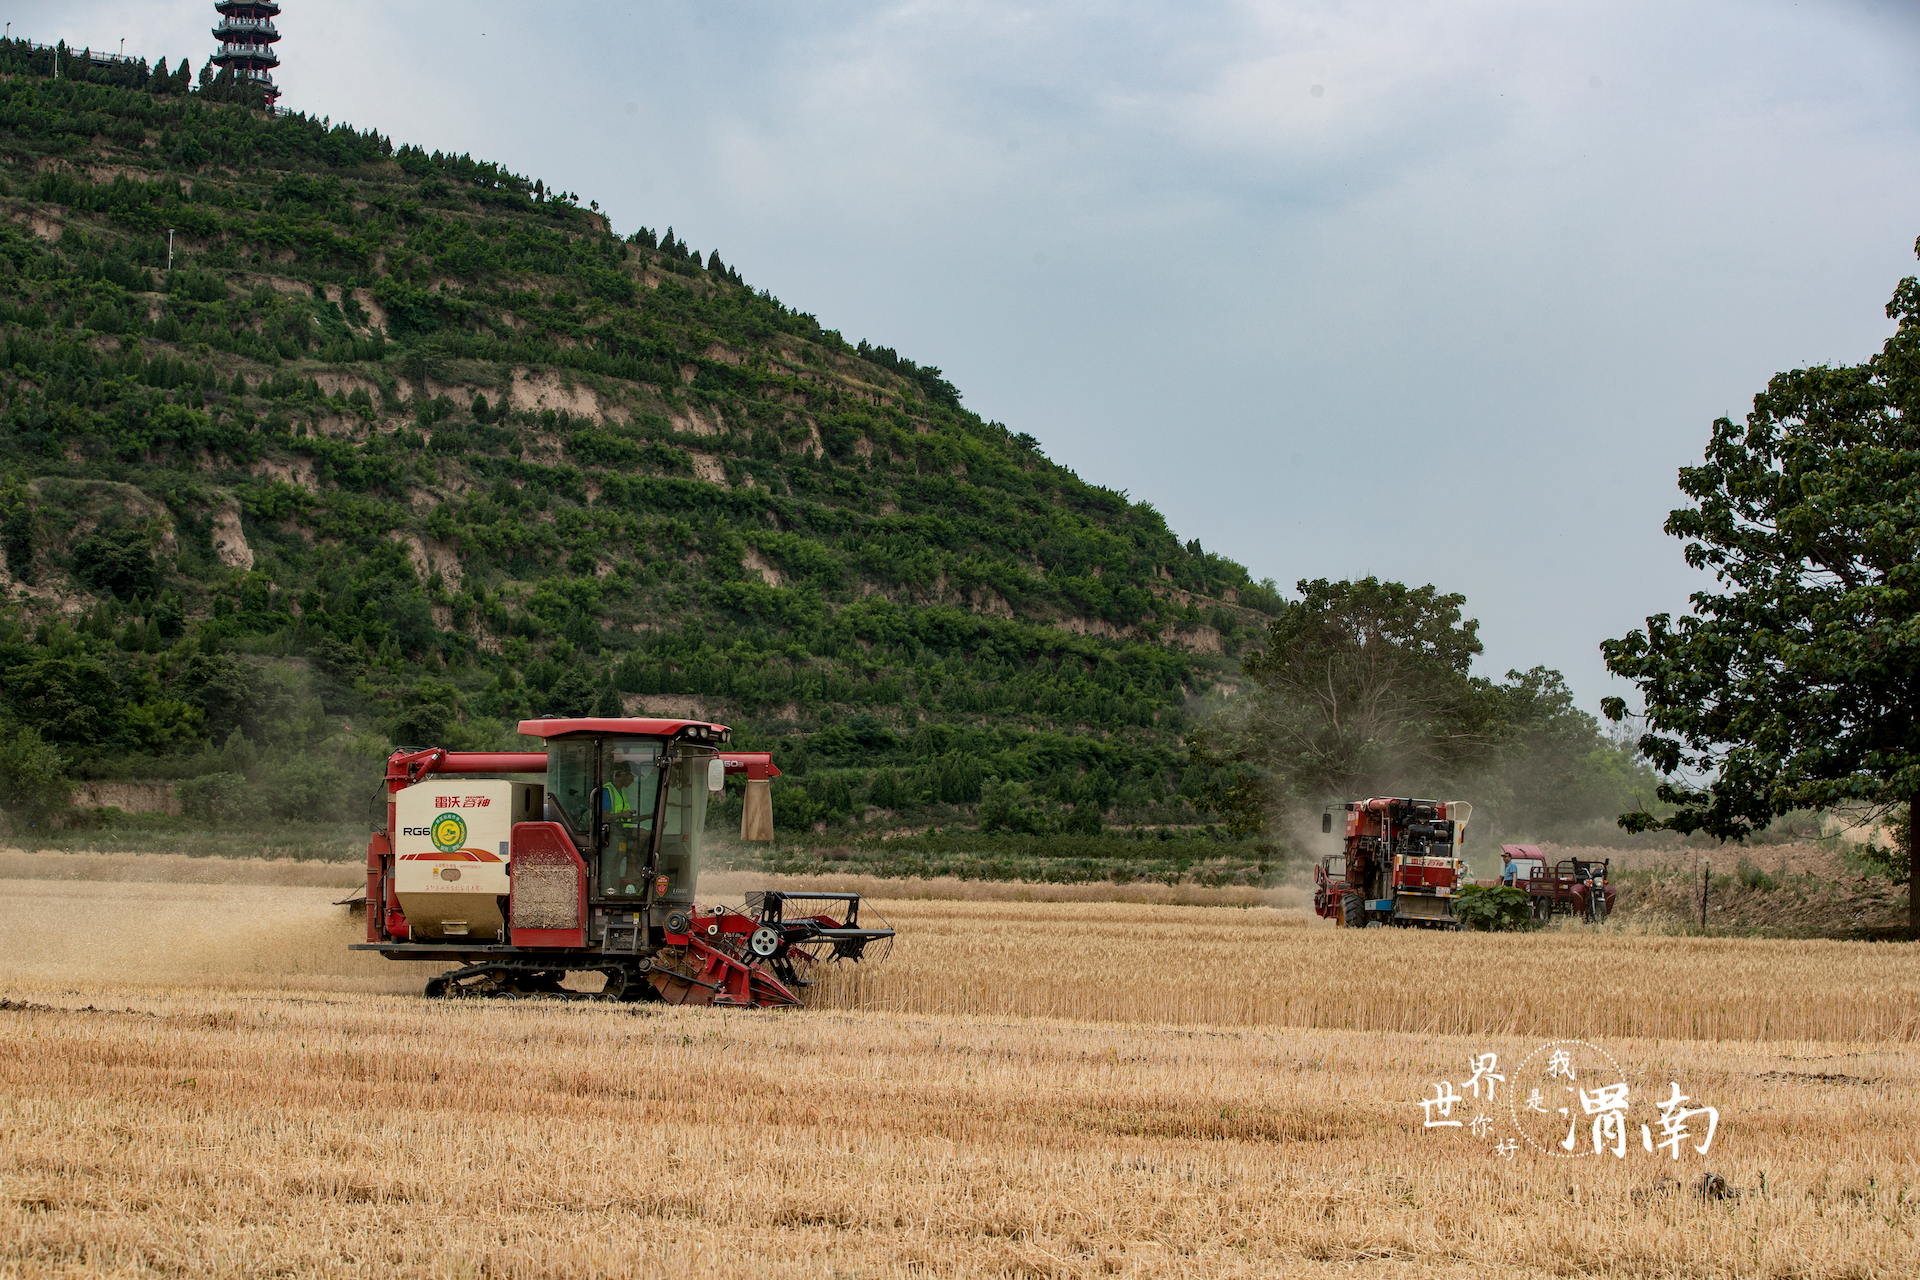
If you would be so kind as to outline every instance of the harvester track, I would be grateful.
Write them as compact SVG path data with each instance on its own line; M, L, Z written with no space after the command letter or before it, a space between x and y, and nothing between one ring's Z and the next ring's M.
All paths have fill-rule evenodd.
M428 980L423 993L430 998L523 999L636 1003L660 999L646 978L651 963L643 958L630 964L599 968L608 981L600 992L576 992L559 985L566 972L575 971L555 968L550 961L490 961L468 965Z

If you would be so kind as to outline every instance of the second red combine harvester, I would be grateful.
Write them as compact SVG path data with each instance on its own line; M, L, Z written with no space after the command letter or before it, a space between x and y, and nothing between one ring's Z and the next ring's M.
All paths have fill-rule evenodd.
M1346 927L1405 926L1457 929L1460 923L1453 910L1453 896L1465 881L1462 842L1473 807L1467 802L1388 798L1371 798L1345 803L1345 836L1342 853L1323 857L1315 869L1315 913ZM1323 815L1322 832L1332 832L1333 809Z
M770 779L779 775L768 754L728 752L726 726L685 720L553 718L521 722L520 732L546 740L544 753L458 753L437 749L396 751L388 761L385 829L374 833L367 848L367 942L352 945L397 960L439 961L460 966L427 982L427 995L569 995L560 982L569 972L603 974L600 998L745 1007L796 1006L826 961L883 958L894 931L861 925L859 894L764 892L747 894L745 909L701 908L695 901L709 800L730 773L746 775L741 839L772 839Z

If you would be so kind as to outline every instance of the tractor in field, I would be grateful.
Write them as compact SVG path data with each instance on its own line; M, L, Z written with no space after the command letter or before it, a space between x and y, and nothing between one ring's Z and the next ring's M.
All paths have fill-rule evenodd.
M1617 889L1609 883L1610 858L1596 861L1577 858L1561 859L1549 869L1546 857L1536 845L1502 845L1504 862L1501 884L1527 891L1533 919L1545 924L1558 914L1601 924L1613 911L1617 898Z
M1468 802L1386 798L1372 798L1343 804L1345 831L1342 852L1322 858L1315 868L1315 912L1343 927L1401 926L1458 929L1459 923L1452 906L1453 894L1465 882L1461 848L1472 807ZM1331 807L1323 816L1322 833L1332 833L1334 812Z
M861 923L859 894L748 893L744 908L702 907L695 900L710 795L722 791L728 773L745 774L742 840L772 839L771 778L780 775L768 754L729 752L726 726L686 720L548 718L521 722L520 732L546 741L540 753L461 753L437 749L395 751L388 760L386 822L369 840L366 869L366 942L351 945L393 959L459 965L426 983L426 995L576 996L560 982L569 973L599 972L604 981L595 998L742 1007L796 1006L828 962L883 959L894 931Z

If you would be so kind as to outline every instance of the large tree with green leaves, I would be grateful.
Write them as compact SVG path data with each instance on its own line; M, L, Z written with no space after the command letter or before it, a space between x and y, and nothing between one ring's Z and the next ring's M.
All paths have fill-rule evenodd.
M1909 886L1920 876L1920 848L1911 835L1920 812L1920 283L1903 280L1886 310L1899 326L1879 355L1858 366L1798 370L1774 376L1742 426L1720 418L1701 466L1681 469L1680 486L1694 504L1670 513L1665 530L1684 541L1687 563L1714 574L1720 589L1695 592L1690 616L1651 616L1645 629L1602 645L1610 671L1638 684L1648 720L1640 748L1668 777L1657 795L1676 809L1663 819L1641 811L1620 818L1629 831L1660 827L1736 840L1794 809L1864 809L1907 816ZM1910 927L1920 937L1920 898L1910 886ZM1606 714L1617 722L1629 713L1623 698L1606 702Z
M1502 744L1500 768L1483 776L1474 798L1486 800L1492 820L1504 831L1542 837L1555 832L1562 839L1583 827L1612 819L1625 804L1643 804L1659 781L1631 743L1610 739L1594 716L1579 707L1561 672L1538 666L1526 671L1508 671L1505 683L1496 686L1510 738Z
M1243 659L1242 670L1255 684L1240 719L1194 736L1195 761L1220 771L1206 799L1238 831L1263 825L1268 805L1290 808L1358 795L1372 788L1418 787L1456 778L1493 758L1507 734L1501 696L1486 680L1470 675L1471 662L1482 650L1475 620L1462 618L1463 596L1369 578L1359 581L1301 581L1301 598L1269 624L1264 647Z

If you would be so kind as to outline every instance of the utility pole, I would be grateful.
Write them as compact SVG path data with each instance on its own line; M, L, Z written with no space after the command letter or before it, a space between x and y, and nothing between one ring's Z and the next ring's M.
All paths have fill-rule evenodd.
M1710 883L1710 861L1703 865L1703 875L1701 901L1701 913L1700 917L1701 929L1705 931L1707 919L1708 898Z

